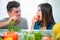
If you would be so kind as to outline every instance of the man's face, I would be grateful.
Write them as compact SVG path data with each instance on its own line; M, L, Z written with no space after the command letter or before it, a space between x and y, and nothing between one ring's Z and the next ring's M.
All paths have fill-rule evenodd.
M20 18L21 14L21 12L20 7L16 7L18 8L11 8L13 9L9 12L8 13L9 17L11 17L15 16L19 18Z

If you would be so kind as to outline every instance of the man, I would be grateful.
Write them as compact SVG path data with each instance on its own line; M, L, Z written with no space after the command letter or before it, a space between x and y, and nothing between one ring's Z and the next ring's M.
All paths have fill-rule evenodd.
M17 25L22 29L27 29L28 28L26 19L21 17L21 14L20 3L15 1L10 1L7 5L7 12L9 16L9 18L5 18L2 20L0 20L0 28L3 29L7 29L9 24L13 19Z

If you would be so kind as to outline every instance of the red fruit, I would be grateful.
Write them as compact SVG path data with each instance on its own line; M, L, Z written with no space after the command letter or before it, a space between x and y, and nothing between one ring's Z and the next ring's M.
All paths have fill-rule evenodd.
M18 34L15 32L7 32L3 34L3 38L6 39L4 38L10 37L14 40L18 40Z
M40 16L36 16L38 17L38 20L40 20Z

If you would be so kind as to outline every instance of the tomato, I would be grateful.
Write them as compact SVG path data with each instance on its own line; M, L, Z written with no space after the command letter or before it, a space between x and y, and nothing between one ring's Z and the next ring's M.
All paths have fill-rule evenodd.
M18 40L18 34L15 32L5 32L3 35L3 39L7 38L8 37L12 38L14 40Z

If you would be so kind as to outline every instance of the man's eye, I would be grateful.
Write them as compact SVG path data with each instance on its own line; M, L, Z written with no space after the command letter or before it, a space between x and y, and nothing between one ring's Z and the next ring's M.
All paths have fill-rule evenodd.
M18 13L18 11L14 12L17 13Z

